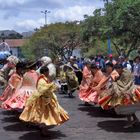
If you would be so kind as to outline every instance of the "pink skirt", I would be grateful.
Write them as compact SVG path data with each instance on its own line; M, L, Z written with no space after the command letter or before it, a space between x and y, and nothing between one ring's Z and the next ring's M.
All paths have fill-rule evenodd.
M79 97L82 101L87 102L98 103L98 97L99 97L97 92L96 91L92 91L88 89L84 89L86 90L81 90L79 94Z
M23 109L25 106L25 104L28 98L32 95L35 90L36 92L36 89L27 87L24 87L16 91L16 95L15 93L10 99L8 99L4 102L3 102L1 107L7 110L18 109Z
M14 92L10 86L8 85L0 97L0 101L6 101L11 95L12 97L12 92Z

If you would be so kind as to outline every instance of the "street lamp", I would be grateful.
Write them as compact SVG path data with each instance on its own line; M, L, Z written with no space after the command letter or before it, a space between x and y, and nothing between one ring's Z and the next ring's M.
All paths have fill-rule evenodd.
M44 11L41 11L41 14L42 12L45 16L45 24L47 27L47 14L51 12L47 10Z

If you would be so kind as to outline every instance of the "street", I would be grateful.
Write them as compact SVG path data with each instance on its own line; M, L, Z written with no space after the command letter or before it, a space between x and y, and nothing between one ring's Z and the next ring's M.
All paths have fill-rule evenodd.
M109 111L105 111L100 108L101 107L88 106L84 106L84 105L79 99L77 95L78 93L79 92L75 93L76 97L76 98L69 99L66 95L62 95L58 94L59 101L62 106L69 112L70 120L62 125L48 130L48 134L46 137L42 137L40 134L39 130L34 126L29 126L26 124L20 121L15 113L8 111L6 111L0 110L0 140L139 140L140 138L140 124L139 124L133 128L125 129L123 127L126 123L126 119L122 116L117 116L114 112L113 110ZM137 113L138 117L140 117L140 113Z

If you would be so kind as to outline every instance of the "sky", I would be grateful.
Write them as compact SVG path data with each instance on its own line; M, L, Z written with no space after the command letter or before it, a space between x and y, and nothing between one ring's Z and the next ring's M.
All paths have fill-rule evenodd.
M34 30L34 29L44 25L45 21L45 17L43 13L40 12L47 10L51 12L47 14L47 24L58 22L72 21L76 20L78 21L83 19L83 15L87 14L88 15L92 15L93 11L97 8L103 7L103 1L101 0L0 0L0 30L7 30L7 29L11 30L15 30L19 32L29 31Z

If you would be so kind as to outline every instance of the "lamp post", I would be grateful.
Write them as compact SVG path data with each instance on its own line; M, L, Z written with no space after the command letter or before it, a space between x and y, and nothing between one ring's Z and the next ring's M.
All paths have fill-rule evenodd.
M45 24L47 27L47 14L51 12L47 10L44 11L41 11L41 14L42 12L45 16Z

